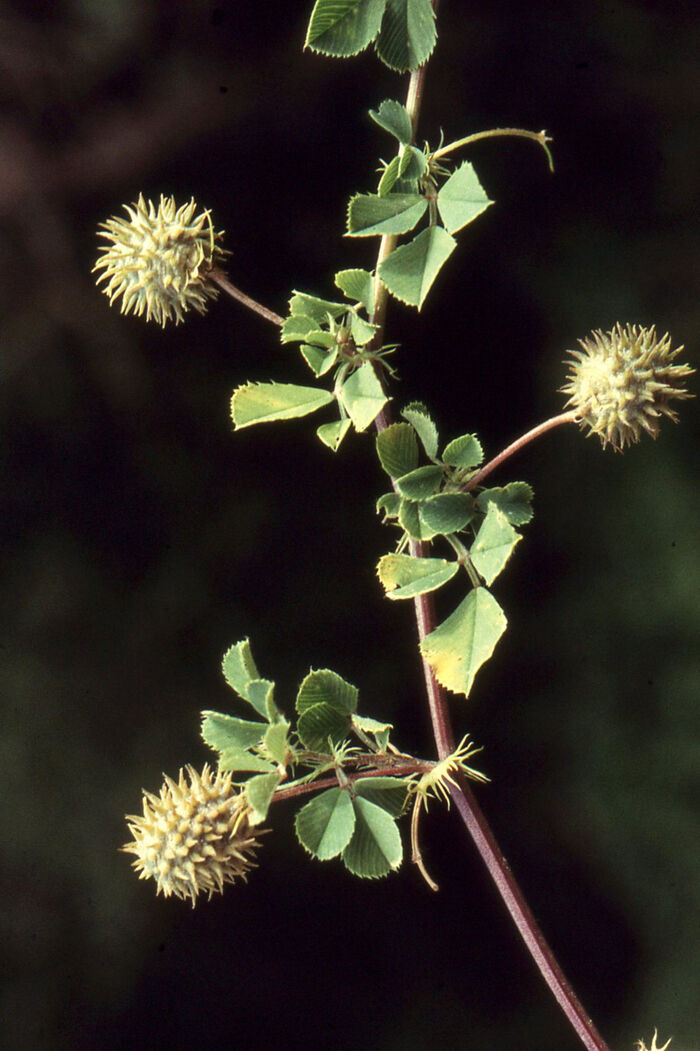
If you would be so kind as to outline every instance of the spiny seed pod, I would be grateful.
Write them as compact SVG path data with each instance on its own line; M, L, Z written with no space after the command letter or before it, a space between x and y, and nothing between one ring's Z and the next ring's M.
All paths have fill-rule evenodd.
M209 898L239 877L245 878L253 863L249 856L258 844L248 820L250 812L244 794L233 789L230 772L213 775L206 764L200 774L191 766L187 767L188 783L181 769L177 784L166 775L159 797L144 791L143 816L128 815L126 819L134 840L120 849L137 856L133 864L141 879L152 877L157 881L157 891L167 897L173 894L195 905L199 892L208 892Z
M638 441L643 430L656 439L659 429L660 416L664 415L677 422L677 415L669 406L671 399L685 399L693 396L679 385L678 381L696 371L689 366L671 363L684 348L672 350L670 335L657 339L654 326L649 329L630 324L623 326L618 323L607 333L597 330L579 343L583 350L570 352L568 383L560 390L570 396L567 404L574 408L583 426L599 436L604 447L609 443L620 452L626 445Z
M138 201L125 207L129 219L114 217L101 224L98 234L110 243L100 248L102 254L92 271L103 270L96 282L108 281L102 290L112 301L121 295L121 313L143 315L163 326L170 320L180 323L185 312L192 308L201 313L206 313L208 299L216 298L218 290L209 277L210 271L228 254L216 243L224 234L214 231L209 210L194 216L197 206L195 200L176 208L174 197L161 196L158 208L140 194Z

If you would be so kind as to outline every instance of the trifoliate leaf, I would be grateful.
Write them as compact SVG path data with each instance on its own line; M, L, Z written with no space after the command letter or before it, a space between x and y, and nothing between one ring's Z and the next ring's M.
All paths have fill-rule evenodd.
M331 449L333 452L337 451L343 439L350 429L352 422L348 419L343 419L320 425L316 430L317 435L324 445Z
M470 550L470 557L475 568L489 586L503 569L515 546L522 538L511 525L506 516L493 502L489 506L484 520L480 527L475 540Z
M425 406L419 402L415 402L408 405L402 410L401 414L413 427L421 440L428 458L433 459L437 456L438 442L438 434L437 429Z
M476 513L475 502L469 494L463 493L439 493L420 504L419 514L422 523L437 534L448 535L457 532L462 529L472 520Z
M269 773L256 775L247 781L245 787L245 793L246 799L253 812L248 817L249 824L253 826L260 824L265 820L276 789L281 781L281 774L277 771Z
M334 57L349 57L358 53L374 40L380 27L386 0L316 0L307 31L305 46L317 52Z
M386 288L397 298L407 304L420 308L439 271L449 257L456 246L456 242L446 230L438 226L432 226L417 235L411 242L397 247L379 266L379 276Z
M382 102L377 111L370 110L369 114L373 121L399 140L401 144L406 145L410 143L412 138L412 130L411 119L405 106L395 100L387 99Z
M348 791L340 788L331 788L311 800L300 809L295 818L295 831L301 845L313 856L322 861L330 859L340 854L349 843L354 831L356 821L354 808Z
M352 783L354 794L382 808L395 818L400 816L404 812L407 802L409 782L403 779L387 777L364 777Z
M268 762L246 750L235 748L227 748L219 753L219 769L223 771L266 773L272 772L275 768Z
M344 382L339 395L343 405L358 432L365 430L374 420L388 400L371 363L367 360Z
M510 523L517 526L527 524L532 518L533 514L531 503L534 494L531 486L525 482L520 481L509 483L505 486L488 489L481 492L477 498L477 505L481 511L486 511L491 504L495 505L502 511Z
M355 875L362 878L377 878L387 875L391 870L399 868L402 858L402 848L400 836L395 821L387 811L357 794L353 801L356 823L354 832L342 855L345 866Z
M347 309L347 304L339 303L323 299L304 293L299 292L295 290L289 302L290 314L295 315L304 315L314 318L317 324L327 322L329 315L338 319Z
M414 428L408 423L395 423L390 425L377 435L376 442L377 454L383 469L393 479L409 473L417 467L418 461L418 448Z
M434 49L436 38L435 18L431 0L388 0L379 35L375 44L378 55L387 66L397 72L405 72L414 70L424 64Z
M420 646L421 652L430 665L439 683L455 693L469 694L477 671L491 655L507 624L505 615L493 596L483 586L473 590L447 619L423 639Z
M248 383L234 390L231 405L231 412L235 428L239 429L259 423L300 417L310 414L333 401L333 395L324 389L271 382L273 383Z
M252 680L246 685L244 697L258 712L271 722L276 722L279 717L279 712L274 703L273 697L274 689L274 683L265 679Z
M300 342L305 340L308 332L318 329L318 320L308 315L302 314L293 314L286 318L281 327L281 343Z
M288 738L290 726L289 722L285 719L280 719L279 721L269 726L265 733L263 741L264 747L272 760L282 766L286 765L289 750L288 743Z
M370 316L374 310L373 278L371 274L364 269L348 269L340 271L335 274L335 284L349 299L360 302Z
M221 751L227 748L247 749L259 743L269 728L267 723L260 723L243 720L221 713L210 711L204 711L201 732L202 738L208 746L216 751Z
M463 228L493 203L487 196L480 184L472 165L465 161L456 169L439 190L436 204L445 227L452 234Z
M404 497L410 500L417 501L425 500L434 494L440 485L443 475L441 467L436 465L426 465L413 470L396 479L396 486L399 493Z
M413 229L421 219L428 206L426 198L419 194L392 194L385 196L369 194L357 194L351 199L348 207L347 230L349 235L358 237L405 233Z
M449 442L442 453L442 461L446 464L451 466L467 468L479 465L483 459L483 451L479 441L474 434L465 434Z
M295 702L296 711L300 715L313 706L320 703L326 703L331 708L339 713L349 715L355 712L357 707L358 689L336 673L328 669L310 670L300 685Z
M401 499L399 495L393 492L382 495L376 502L376 509L377 513L384 513L384 520L398 516Z
M326 702L321 702L306 708L297 720L297 732L304 746L311 751L327 753L331 750L331 746L341 743L350 733L351 721L350 714L343 714Z
M449 580L457 573L459 566L456 561L450 562L440 558L421 558L402 554L390 553L380 559L377 568L377 573L389 599L408 599L427 592L436 590Z

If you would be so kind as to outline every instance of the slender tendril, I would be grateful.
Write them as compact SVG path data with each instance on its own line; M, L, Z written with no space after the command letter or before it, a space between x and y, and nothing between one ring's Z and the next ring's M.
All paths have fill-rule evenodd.
M525 129L509 128L497 128L474 133L440 148L432 154L432 159L436 160L464 147L468 146L485 139L497 137L515 137L526 138L539 144L544 150L547 156L550 171L554 171L553 157L547 143L551 140L544 130L540 132L533 132Z

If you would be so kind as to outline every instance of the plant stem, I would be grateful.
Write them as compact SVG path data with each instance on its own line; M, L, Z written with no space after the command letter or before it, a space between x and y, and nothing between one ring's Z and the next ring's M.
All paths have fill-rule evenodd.
M467 492L475 487L495 469L511 456L519 451L532 441L548 431L563 424L578 422L579 417L576 410L572 410L550 418L522 435L503 450L483 467L462 487L463 491Z
M565 977L535 920L510 870L509 866L464 777L459 777L459 787L450 789L458 812L535 963L558 1003L587 1051L610 1051L583 1008ZM454 751L454 736L444 691L435 678L429 664L422 658L427 698L436 747L440 760ZM375 272L375 307L371 321L380 326L374 340L378 347L383 341L388 293L378 278L379 265L395 245L396 237L384 236L381 241ZM530 440L562 423L575 421L575 413L569 412L548 421L519 439L487 465L470 481L470 487L478 483L475 479L483 477ZM420 642L437 626L432 592L415 597L414 605ZM406 103L415 136L426 69L425 65L411 74ZM391 418L388 406L374 420L378 434L389 425ZM411 539L410 550L413 557L425 557L428 545ZM499 129L462 140L459 145L482 138L513 131L518 129ZM534 133L519 133L539 140L546 150L545 142ZM433 0L433 8L437 10L438 0Z
M278 326L282 326L284 319L244 293L231 283L223 272L217 268L213 268L207 275L218 287L232 298L258 314L268 321Z
M427 763L416 759L409 762L380 765L375 766L368 770L353 774L346 772L346 777L351 783L368 777L390 776L395 777L406 777L412 774L423 773L433 768L434 763ZM301 784L278 788L274 793L273 802L278 802L338 785L338 778L333 775L325 778L321 778Z
M549 140L544 130L538 133L524 129L510 128L497 128L474 133L461 139L440 148L432 154L432 159L436 160L456 150L485 139L497 137L521 137L537 142L546 151L550 171L554 170L552 155L547 145Z

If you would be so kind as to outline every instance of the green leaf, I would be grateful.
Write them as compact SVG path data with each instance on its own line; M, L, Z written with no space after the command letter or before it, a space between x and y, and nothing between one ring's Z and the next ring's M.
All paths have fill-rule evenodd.
M348 419L343 419L320 425L317 429L316 433L323 444L330 448L333 452L337 451L343 439L348 432L351 426L351 421Z
M355 812L350 795L345 789L331 788L311 800L299 810L295 818L295 830L300 843L311 855L322 861L330 859L340 854L351 840L356 823Z
M374 420L388 400L370 361L365 361L344 383L339 394L342 404L350 417L356 430L360 432L366 429Z
M477 671L491 655L507 624L505 615L493 596L483 586L473 590L447 619L423 639L420 645L421 652L430 665L439 683L455 693L469 694Z
M421 522L419 512L419 504L410 500L405 499L401 499L398 514L398 522L402 529L412 538L418 540L430 540L434 534L425 526Z
M259 423L300 417L310 414L333 401L333 395L324 389L271 382L273 383L248 383L236 389L231 402L231 412L235 428L240 429Z
M364 777L353 782L353 790L356 797L361 797L382 808L395 818L401 816L405 809L407 800L409 781L390 777Z
M342 855L345 866L355 875L362 878L377 878L387 875L390 871L399 867L402 859L402 846L400 837L395 821L387 811L359 795L352 801L356 819L355 830Z
M449 442L442 453L442 461L449 466L468 468L477 466L483 461L483 451L479 441L474 434L465 434Z
M227 748L234 748L247 749L259 743L268 728L266 724L239 719L225 714L211 711L204 711L201 732L202 737L206 744L216 751L221 751Z
M298 691L295 704L297 713L302 714L316 704L325 703L334 710L342 714L351 714L355 712L357 707L358 689L336 673L328 669L319 669L310 671L301 684Z
M295 290L289 303L291 315L302 315L312 317L317 323L327 323L329 314L336 319L347 311L347 304L330 301L299 292Z
M441 226L432 226L420 233L408 243L398 247L380 264L379 275L386 288L397 298L407 304L420 308L439 271L449 257L456 246L456 241Z
M266 773L272 772L274 768L270 763L254 755L249 751L237 748L226 748L219 754L219 768L223 771Z
M312 751L327 753L330 749L329 742L336 745L343 741L349 734L351 726L351 719L350 714L344 714L340 712L329 703L321 702L306 708L299 718L297 724L297 731L300 738L306 748Z
M317 0L313 10L307 31L305 46L317 52L334 57L349 57L358 53L374 40L380 27L386 0Z
M304 341L308 333L318 328L318 320L308 315L302 314L291 315L285 319L281 327L281 343L299 342Z
M413 181L425 174L427 167L427 161L423 151L414 146L406 146L401 154L399 164L399 177Z
M279 721L269 726L266 731L263 739L264 745L272 760L284 767L288 760L288 737L290 726L289 722L285 719L280 719Z
M472 221L493 203L487 196L480 184L472 165L465 161L456 169L439 190L436 204L445 227L452 234L456 232Z
M222 662L222 672L227 683L241 698L246 699L246 688L249 682L260 678L258 671L253 658L249 640L245 638L229 648L224 655Z
M383 556L379 561L376 571L389 599L408 599L427 592L436 590L453 577L459 569L459 564L455 561L451 562L438 558L423 558L400 554L392 553Z
M352 310L349 314L350 331L354 341L357 346L363 346L369 342L375 335L380 326L371 323L362 318Z
M372 314L374 307L373 278L370 273L362 269L348 269L335 273L335 284L349 299L360 302L365 308L368 314Z
M279 713L273 701L274 683L269 680L263 679L253 680L247 684L245 692L245 699L262 715L271 722L277 721Z
M389 518L393 518L398 516L401 499L397 493L391 492L382 495L376 502L376 509L377 513L383 512L385 517L384 522Z
M255 826L263 822L267 816L268 810L275 792L281 780L281 774L277 771L270 773L256 775L247 781L245 787L246 800L252 809L252 813L248 819L250 825Z
M385 167L381 175L377 188L377 194L381 197L387 196L393 189L399 177L399 172L400 158L397 154Z
M316 376L318 377L324 374L332 367L337 355L329 352L319 347L304 344L300 348L301 353L307 363Z
M402 410L401 414L413 427L421 440L428 458L435 459L438 447L438 434L436 426L429 414L427 409L421 402L412 402Z
M398 492L404 497L410 500L417 501L425 500L435 493L441 482L443 474L441 467L436 465L426 465L415 469L397 478L396 485Z
M505 515L493 502L489 506L484 520L480 527L475 540L470 550L470 557L475 567L489 586L503 569L515 546L523 537L515 531Z
M410 143L413 135L410 115L405 107L400 103L390 98L382 102L377 111L370 109L369 114L373 121L396 138L401 144L406 145Z
M426 198L419 194L391 194L384 196L369 194L357 194L349 202L347 222L347 231L350 236L369 236L406 233L414 228L425 212L428 206Z
M436 534L447 535L457 532L462 529L472 520L476 513L474 499L467 493L440 493L421 503L419 511L421 522Z
M376 436L376 447L379 460L383 469L390 477L395 478L405 475L414 470L418 463L418 448L414 428L408 423L395 423L390 425Z
M491 504L499 508L513 525L523 525L529 522L533 516L531 505L534 493L531 486L527 483L520 481L509 483L504 487L498 487L485 490L477 497L477 505L481 511L486 511Z
M368 717L361 717L355 714L351 720L353 728L357 728L366 734L370 734L375 737L377 745L382 752L386 751L388 743L390 732L393 728L393 724L383 723Z
M388 0L379 35L375 45L378 55L387 66L397 72L411 71L424 64L434 49L436 38L435 18L431 0Z

